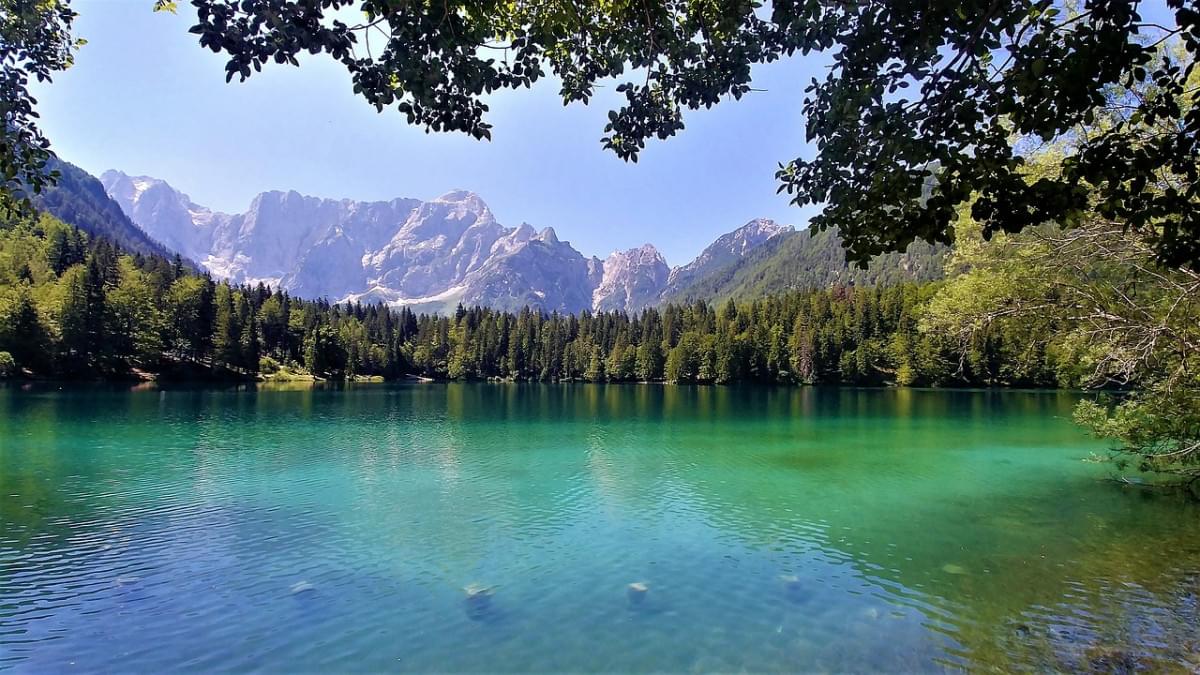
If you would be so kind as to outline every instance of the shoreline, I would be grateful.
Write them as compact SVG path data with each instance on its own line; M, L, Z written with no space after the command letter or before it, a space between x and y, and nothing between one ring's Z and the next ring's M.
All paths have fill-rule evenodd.
M1136 390L1061 388L998 385L990 387L970 386L952 387L844 384L840 383L789 383L746 381L726 383L698 382L676 383L664 381L647 381L595 382L584 380L519 380L494 378L462 380L440 379L412 375L401 378L385 379L376 376L353 378L322 378L318 377L244 380L196 379L136 379L104 378L82 379L60 378L0 378L0 389L12 388L27 389L40 385L78 387L110 386L120 388L128 385L130 390L168 388L199 388L208 387L220 389L263 386L268 389L286 385L297 389L336 387L344 385L498 385L654 387L673 387L699 389L827 389L980 393L1061 393L1096 396L1107 395L1118 397L1129 395Z

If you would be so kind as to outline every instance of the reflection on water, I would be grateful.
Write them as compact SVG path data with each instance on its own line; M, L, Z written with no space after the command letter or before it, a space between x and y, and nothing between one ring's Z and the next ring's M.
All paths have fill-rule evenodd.
M1105 468L1079 460L1099 448L1068 423L1072 394L577 385L368 385L358 387L225 390L0 389L0 666L26 670L455 670L724 671L1012 669L1199 669L1200 509L1183 501L1098 482Z

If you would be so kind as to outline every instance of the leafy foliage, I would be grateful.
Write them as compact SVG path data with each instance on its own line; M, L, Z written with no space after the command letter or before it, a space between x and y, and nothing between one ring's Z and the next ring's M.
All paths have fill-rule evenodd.
M0 210L14 210L28 205L28 197L41 191L47 178L54 179L54 174L47 175L46 162L50 158L49 143L36 126L35 100L27 88L31 78L40 82L49 81L53 73L66 69L72 63L73 51L85 42L71 37L70 30L75 14L64 0L0 0L0 179Z
M1070 387L1115 388L1133 391L1108 404L1086 401L1076 410L1076 419L1099 436L1118 442L1117 466L1124 468L1132 464L1141 470L1179 474L1193 481L1200 473L1200 377L1200 274L1185 267L1171 269L1155 264L1153 244L1094 213L1072 230L1048 226L983 242L979 226L964 215L958 226L959 242L951 261L952 276L933 298L922 318L922 329L945 336L957 353L970 355L967 347L1000 332L1009 336L1007 344L1018 347L1017 353L1000 353L1002 366L1019 374L1052 368L1059 384Z
M1073 223L1096 206L1101 213L1153 238L1160 262L1200 267L1200 195L1194 183L1200 114L1186 110L1199 91L1189 80L1200 43L1200 17L1193 2L1170 1L1176 25L1163 28L1141 19L1139 2L1085 2L1064 7L1052 2L880 3L841 5L834 66L824 83L813 82L806 105L809 138L820 147L816 159L794 161L778 174L798 203L829 203L812 224L839 229L855 259L905 246L915 238L949 243L958 208L968 202L985 235L1016 231L1047 222ZM1032 178L1020 140L1072 138L1075 148L1058 174ZM1101 133L1079 136L1076 132L1115 105L1123 112ZM1110 101L1110 87L1121 83L1127 90L1144 81L1156 84L1142 96ZM1159 43L1178 38L1186 60L1157 59ZM1163 166L1190 179L1172 189L1160 190ZM1139 127L1146 123L1159 128L1150 143Z
M1079 403L1074 416L1076 422L1093 430L1097 436L1117 440L1122 451L1115 459L1119 468L1126 469L1135 459L1138 471L1177 475L1196 497L1200 498L1200 416L1197 412L1200 408L1200 386L1173 392L1157 385L1115 405L1086 401Z
M589 101L599 81L639 74L616 87L626 102L609 116L604 146L633 161L651 137L668 138L683 128L682 112L750 93L752 65L815 50L830 51L834 64L824 81L812 81L804 107L808 138L817 148L816 158L793 160L777 176L797 204L824 204L812 226L839 231L853 261L864 264L879 253L903 250L916 240L949 245L958 208L969 201L986 237L1048 222L1071 223L1097 203L1101 213L1151 237L1160 262L1200 267L1200 193L1194 182L1200 114L1192 109L1200 90L1191 79L1200 39L1200 13L1190 0L1167 0L1175 25L1160 26L1142 19L1138 0L1091 0L1065 4L1048 0L837 3L778 0L767 10L754 0L722 3L688 0L595 3L455 0L451 2L223 0L194 0L200 45L228 55L227 78L247 78L270 62L296 64L300 52L329 54L350 72L355 90L380 110L393 105L414 124L490 138L483 96L497 89L528 87L550 71L559 78L564 102ZM1112 110L1109 87L1150 84L1146 95L1117 102L1123 112L1103 133L1083 138L1058 176L1029 180L1022 141L1073 137L1077 128ZM1162 166L1189 179L1171 189L1159 189ZM345 6L357 6L365 20L351 25L334 17ZM1161 59L1158 47L1168 41L1181 47L1181 58ZM1147 123L1158 129L1151 138L1136 129ZM1093 203L1085 183L1099 196Z
M623 158L634 161L650 137L668 138L683 129L683 112L749 94L753 65L814 51L830 52L834 64L824 81L812 81L804 107L808 140L818 148L816 158L796 158L778 171L779 184L800 204L825 205L812 226L839 231L851 260L864 265L878 253L903 250L915 241L951 244L957 210L968 202L986 237L1051 222L1071 224L1093 209L1152 240L1159 263L1200 268L1200 188L1196 186L1200 88L1193 74L1200 43L1200 11L1193 0L1165 0L1175 22L1164 27L1142 19L1140 0L1061 2L1050 0L839 3L778 0L765 9L757 0L726 2L679 0L602 2L495 0L192 0L200 45L227 56L226 77L246 79L270 63L298 65L300 53L325 54L347 69L356 92L379 110L393 106L414 125L490 138L485 95L500 89L529 87L550 72L560 80L563 102L588 102L601 82L618 78L625 105L609 114L603 144ZM2 152L5 195L40 187L47 151L26 86L29 75L43 80L70 64L72 18L65 0L4 0L0 7L5 122ZM1060 174L1031 179L1023 146L1035 139L1075 142ZM1109 119L1101 133L1077 134L1079 126ZM349 7L364 17L355 23L342 20ZM156 9L176 11L175 1L157 0ZM1113 99L1112 87L1139 95ZM1161 45L1173 45L1174 57L1165 57ZM1164 185L1163 168L1177 179Z

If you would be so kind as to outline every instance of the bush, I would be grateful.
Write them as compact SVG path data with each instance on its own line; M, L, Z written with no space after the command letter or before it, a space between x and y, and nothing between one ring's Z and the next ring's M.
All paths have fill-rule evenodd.
M280 365L276 360L269 356L262 356L259 360L259 372L266 375L277 373L280 369Z
M14 375L17 371L17 365L13 356L8 351L0 351L0 378L5 378Z

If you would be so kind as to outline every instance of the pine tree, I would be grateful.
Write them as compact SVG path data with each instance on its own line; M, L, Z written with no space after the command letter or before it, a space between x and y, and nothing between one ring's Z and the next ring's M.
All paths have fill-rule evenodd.
M259 369L260 353L258 322L251 309L243 326L239 340L240 360L243 367L253 373L257 373Z
M233 295L229 285L225 283L217 284L214 301L215 317L212 340L215 360L226 365L235 366L239 365L241 358L240 340L241 329L234 306Z
M47 261L56 275L61 276L66 269L71 266L73 257L67 229L62 227L54 227L48 235L47 250Z
M605 380L605 373L604 360L601 348L597 345L593 345L590 350L590 354L587 367L584 373L584 378L592 382L599 382Z

